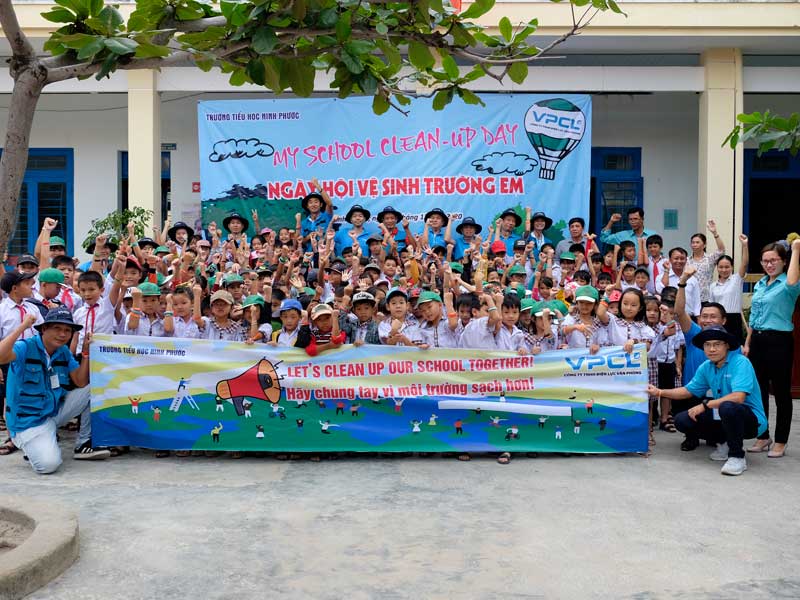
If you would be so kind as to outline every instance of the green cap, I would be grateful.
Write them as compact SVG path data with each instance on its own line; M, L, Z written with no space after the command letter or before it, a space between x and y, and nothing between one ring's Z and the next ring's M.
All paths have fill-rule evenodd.
M521 299L521 305L520 312L529 311L527 310L532 310L537 303L531 298L525 298Z
M223 278L222 284L223 288L235 283L239 283L243 284L244 280L241 275L236 273L232 273L227 275Z
M576 260L576 257L574 253L570 252L564 252L559 256L559 260L563 260L574 261Z
M51 248L55 246L58 247L66 247L66 244L64 239L60 237L56 236L51 236L50 239L50 246Z
M423 291L420 295L417 305L420 305L424 303L431 302L437 302L441 303L442 301L440 295L434 292L430 291Z
M161 294L160 290L158 285L148 282L143 283L139 284L138 288L141 292L143 296L160 296Z
M169 254L170 252L169 248L165 246L159 246L154 250L155 254L166 253L164 254Z
M520 275L526 275L526 272L524 268L520 265L514 265L508 270L507 275L507 276Z
M308 287L304 287L303 290L303 294L308 296L312 296L312 297L316 295L316 290L312 288Z
M38 277L40 283L52 283L63 284L65 279L63 273L57 269L53 268L48 268L39 272Z
M243 309L244 308L255 305L258 305L263 307L267 305L263 297L257 294L255 294L246 297L242 304Z
M451 262L450 264L451 270L460 274L463 274L464 270L463 264L459 262Z
M590 301L596 303L599 299L599 293L597 289L591 286L581 286L576 289L575 294L575 301Z
M516 294L521 299L526 298L526 292L524 286L519 285L515 288L510 286L504 289L504 295L509 295Z
M539 317L543 316L545 308L549 309L546 302L542 301L537 301L539 302L535 302L534 306L532 309L532 313L535 317Z

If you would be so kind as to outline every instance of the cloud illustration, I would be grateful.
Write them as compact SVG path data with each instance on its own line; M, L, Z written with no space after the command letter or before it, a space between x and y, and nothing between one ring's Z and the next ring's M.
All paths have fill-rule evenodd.
M273 155L275 151L273 146L256 138L250 138L246 139L230 139L218 141L214 144L212 153L208 156L211 162L221 162L227 159L232 159L262 157L268 157Z
M527 155L510 152L493 152L471 162L471 164L479 171L487 171L492 174L497 174L508 173L520 176L532 171L538 164L537 160Z

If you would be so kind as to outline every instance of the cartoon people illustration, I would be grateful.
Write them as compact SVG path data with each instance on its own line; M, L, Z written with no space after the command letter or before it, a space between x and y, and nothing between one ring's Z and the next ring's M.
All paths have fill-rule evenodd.
M511 440L515 440L519 439L519 429L517 425L513 425L506 429L506 433L505 438L506 441Z
M179 392L182 390L186 389L186 384L188 384L190 380L187 380L182 377L179 380L177 391Z
M581 424L582 424L581 420L575 420L573 430L576 435L580 434Z
M585 405L586 410L588 414L593 414L593 410L594 400L592 397Z
M210 433L212 437L212 443L219 443L220 439L220 433L223 429L223 424L220 422L218 422L218 425L211 429Z
M265 435L264 433L264 429L263 425L258 425L256 426L257 432L255 437L258 439L264 439Z
M394 411L399 413L402 412L402 406L405 400L405 398L393 398L394 406Z
M335 415L344 414L344 412L345 404L343 400L339 400L336 404L336 408Z
M251 409L253 405L253 402L244 399L243 404L244 414L245 418L251 418Z
M329 434L333 433L329 430L329 428L334 427L340 427L340 425L334 424L327 420L325 421L319 421L319 423L321 427L321 433L325 434Z
M129 395L128 399L131 405L131 410L132 414L138 414L139 410L139 404L141 401L141 397L130 397Z
M506 402L505 391L501 391L499 398L499 401L502 402Z
M474 411L475 415L480 416L482 412L482 408L479 406L474 409Z
M372 403L375 404L380 404L381 400L381 398L382 397L378 396L374 398L372 398Z
M412 426L412 434L417 434L421 432L421 430L420 426L422 422L418 420L413 420L410 422Z
M561 440L562 438L562 429L560 425L555 426L555 439L557 440Z
M573 390L573 394L567 398L570 400L574 400L577 399L577 390Z
M429 419L428 424L428 425L433 427L437 426L437 421L438 417L436 414L432 414Z
M324 400L319 400L318 399L317 404L320 409L324 409L326 408L326 404Z
M161 411L160 407L155 406L152 410L153 410L153 419L155 423L161 422L160 421Z
M360 403L356 402L350 405L350 412L352 417L358 417L359 415Z
M538 427L539 429L543 429L545 428L545 424L548 419L548 417L541 415L543 416L539 416L538 421Z
M216 404L215 411L216 412L224 412L224 400L220 396L216 396L215 399Z
M303 429L304 421L304 419L299 418L297 419L296 420L296 424L298 429L301 430Z
M459 419L454 422L455 431L456 435L463 435L463 419Z
M492 426L495 427L500 427L500 423L508 420L504 419L498 416L490 416L490 421Z
M603 431L606 427L607 423L607 419L605 418L601 418L599 421L600 430Z
M272 410L269 416L271 418L278 416L281 420L285 420L286 418L285 412L285 408L277 404L272 404Z

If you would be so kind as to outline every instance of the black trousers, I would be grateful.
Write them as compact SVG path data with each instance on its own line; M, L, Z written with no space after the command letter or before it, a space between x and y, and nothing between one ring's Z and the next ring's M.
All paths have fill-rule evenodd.
M789 332L770 331L766 330L758 331L754 329L751 340L749 357L753 365L760 388L765 415L769 416L769 399L770 385L775 398L776 410L775 443L787 444L791 426L792 414L791 381L793 362L793 334ZM769 429L758 438L769 439Z
M720 420L713 420L713 410L707 410L698 415L695 422L689 417L688 412L681 412L675 416L675 427L689 438L700 438L716 443L727 442L729 449L729 457L744 458L743 440L756 437L758 430L758 421L751 409L743 404L728 401L722 403L719 408Z

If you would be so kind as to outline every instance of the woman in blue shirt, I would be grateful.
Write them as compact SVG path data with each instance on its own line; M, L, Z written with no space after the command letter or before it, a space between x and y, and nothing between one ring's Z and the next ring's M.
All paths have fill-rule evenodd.
M776 458L783 456L790 431L792 414L791 379L793 363L793 326L792 317L800 290L800 240L793 240L790 261L784 246L778 243L770 243L761 250L761 264L766 274L754 287L749 323L751 328L742 351L752 362L760 388L765 413L769 415L769 389L771 383L776 405L776 421L774 446L767 428L748 452L769 452L767 457ZM784 271L788 262L788 270Z

